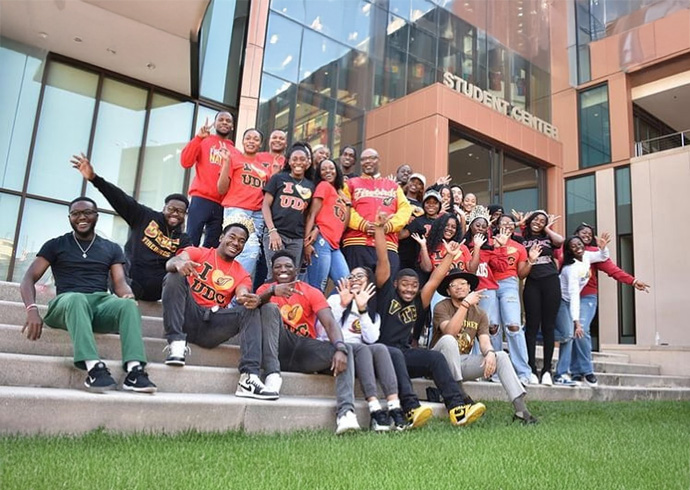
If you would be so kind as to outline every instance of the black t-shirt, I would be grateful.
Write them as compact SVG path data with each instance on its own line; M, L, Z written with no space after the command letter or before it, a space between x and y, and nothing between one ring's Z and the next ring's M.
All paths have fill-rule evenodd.
M90 241L84 242L79 240L80 249L72 232L50 240L43 245L37 255L47 260L50 264L55 281L57 294L69 292L89 293L98 292L106 292L108 287L108 280L111 266L115 264L125 264L125 259L122 249L118 244L97 236L89 249ZM86 259L81 254L88 248Z
M551 276L558 275L558 270L554 261L554 248L553 243L547 235L541 236L533 236L525 237L523 243L528 253L532 247L539 244L542 248L541 254L531 269L528 278L534 280L540 280Z
M271 208L272 216L274 225L280 234L286 237L295 239L304 237L305 218L307 209L312 199L315 188L313 182L305 178L297 180L293 178L286 172L281 172L271 177L264 189L264 192L272 195L274 199Z
M418 263L418 259L420 251L420 246L413 238L409 237L399 242L398 251L400 259L400 268L412 268L419 271ZM411 235L416 233L426 237L435 219L423 215L412 220L406 227Z
M390 346L396 347L402 349L406 349L410 347L410 339L413 329L419 318L424 315L424 310L419 293L410 304L405 302L399 297L393 283L393 281L389 279L377 293L377 302L378 312L381 318L380 336L378 342Z

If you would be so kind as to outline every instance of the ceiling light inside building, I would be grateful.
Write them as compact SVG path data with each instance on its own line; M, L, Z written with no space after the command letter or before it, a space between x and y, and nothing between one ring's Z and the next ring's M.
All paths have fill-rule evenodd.
M42 31L40 32L38 32L38 36L42 39L45 39L49 36L48 35L46 32Z
M146 67L150 70L154 70L156 69L156 65L152 62L148 62L146 65Z
M113 55L117 54L117 51L113 48L110 47L106 48L106 50L107 52Z
M81 37L77 36L76 36L73 38L74 42L80 43L84 41L83 40Z

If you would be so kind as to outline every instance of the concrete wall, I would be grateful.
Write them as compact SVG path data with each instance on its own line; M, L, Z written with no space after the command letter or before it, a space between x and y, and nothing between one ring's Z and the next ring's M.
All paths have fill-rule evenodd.
M688 295L688 279L690 275L690 262L687 257L690 246L690 227L686 226L687 212L690 207L690 147L685 147L635 158L631 162L635 275L652 285L651 293L636 296L637 345L654 345L656 331L662 342L674 346L690 346L690 322L687 307Z

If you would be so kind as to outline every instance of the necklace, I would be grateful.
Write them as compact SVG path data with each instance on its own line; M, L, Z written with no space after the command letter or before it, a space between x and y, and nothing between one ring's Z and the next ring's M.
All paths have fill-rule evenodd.
M296 185L297 186L301 186L305 178L304 176L298 182L296 177L295 177L291 174L290 173L290 177Z
M95 232L94 235L90 243L86 249L83 248L76 237L75 233L73 231L73 237L75 242L78 246L79 248L82 252L82 256L83 258L87 258L87 253L92 246L95 240L96 236Z

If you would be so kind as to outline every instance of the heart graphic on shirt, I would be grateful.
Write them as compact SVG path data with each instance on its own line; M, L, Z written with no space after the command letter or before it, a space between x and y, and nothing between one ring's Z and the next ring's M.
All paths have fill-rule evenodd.
M212 272L211 278L214 285L216 289L221 290L226 290L231 289L234 285L235 280L232 276L228 276L223 273L223 271L217 269Z
M295 188L301 197L306 200L310 198L312 194L311 190L298 184L294 186L296 187Z
M293 324L297 322L302 318L303 314L303 310L302 306L298 304L294 305L289 305L285 304L280 308L281 316L288 322Z

